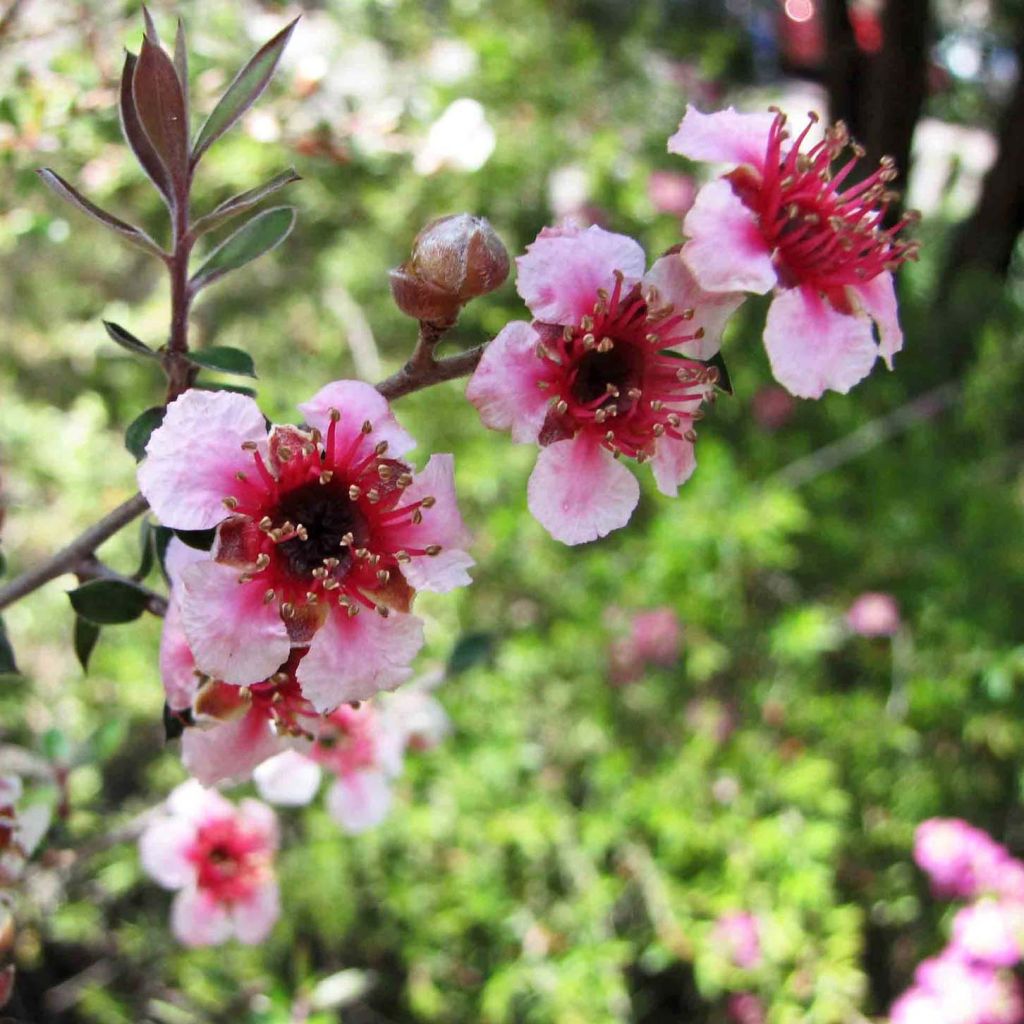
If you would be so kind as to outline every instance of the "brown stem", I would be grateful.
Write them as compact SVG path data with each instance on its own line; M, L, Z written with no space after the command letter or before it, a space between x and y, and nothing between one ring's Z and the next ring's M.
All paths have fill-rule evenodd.
M148 504L142 494L136 494L88 529L68 545L35 568L26 572L0 588L0 611L59 576L98 563L93 557L95 550L105 541L146 511ZM416 366L412 358L398 371L376 385L377 390L390 401L408 394L451 380L468 376L476 367L486 346L482 345L441 360L420 361Z
M189 258L195 240L190 230L189 203L187 189L185 195L177 199L173 213L173 252L167 262L171 286L171 317L170 332L164 362L164 368L168 379L167 402L171 402L190 387L196 375L196 368L187 360L188 344L188 317L192 297L189 287Z

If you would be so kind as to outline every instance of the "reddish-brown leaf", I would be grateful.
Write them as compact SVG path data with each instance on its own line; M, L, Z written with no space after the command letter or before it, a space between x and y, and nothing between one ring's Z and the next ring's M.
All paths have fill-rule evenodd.
M187 193L189 150L187 122L183 92L173 61L146 36L133 76L132 93L139 120L170 179L176 199L183 202Z
M132 84L137 61L136 56L127 52L121 80L119 106L122 130L126 140L146 174L168 201L172 200L173 193L168 175L139 120L132 91Z

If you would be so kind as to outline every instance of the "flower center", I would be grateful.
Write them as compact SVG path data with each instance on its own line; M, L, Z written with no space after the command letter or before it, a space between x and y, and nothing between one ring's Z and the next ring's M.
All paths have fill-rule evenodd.
M639 360L633 348L627 344L620 344L608 352L588 351L579 359L571 392L579 405L587 406L599 399L602 407L606 409L614 405L618 413L625 411L632 403L629 393L635 390L641 379Z
M277 550L289 569L295 576L312 578L314 570L322 566L327 558L338 558L337 575L342 576L347 572L352 560L351 549L365 546L369 533L367 523L357 504L335 487L314 482L303 485L283 496L278 507L279 522L301 523L305 528L305 537L295 536L279 544ZM345 534L351 534L354 542L342 546Z
M261 879L266 859L261 840L230 819L222 819L209 822L200 827L189 855L197 870L197 885L219 902L231 902L244 898Z
M819 116L810 113L808 123L784 155L782 146L790 134L785 130L786 116L778 111L769 134L762 177L743 166L727 176L740 199L757 215L761 231L774 252L779 274L786 286L808 285L828 294L850 285L862 284L916 256L919 243L896 238L900 231L919 216L910 210L894 227L884 228L887 211L899 195L887 187L897 177L891 157L883 157L877 171L846 189L841 188L865 152L851 140L846 126L840 121L826 130L823 139L802 154L800 147ZM853 156L834 173L833 165L842 152L851 148Z

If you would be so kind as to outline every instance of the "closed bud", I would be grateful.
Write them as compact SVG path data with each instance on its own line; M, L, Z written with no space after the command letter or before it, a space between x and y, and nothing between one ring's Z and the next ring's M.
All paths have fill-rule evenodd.
M505 247L486 219L466 214L457 214L435 220L423 228L415 239L411 258L390 273L392 293L399 308L409 316L432 323L452 323L465 302L500 287L509 274L509 259Z

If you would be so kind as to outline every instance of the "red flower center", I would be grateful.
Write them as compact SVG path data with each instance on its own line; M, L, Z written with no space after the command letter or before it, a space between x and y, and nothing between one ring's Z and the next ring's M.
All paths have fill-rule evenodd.
M773 251L780 277L786 286L809 285L846 305L841 290L849 285L861 284L917 256L918 242L898 240L899 232L919 216L910 211L895 225L886 229L884 225L889 205L899 197L887 185L897 176L891 157L883 157L876 172L845 189L841 188L865 152L852 142L842 121L828 128L823 139L802 154L799 148L819 117L810 113L808 123L784 156L781 149L788 136L785 115L778 111L770 130L762 175L745 166L727 175L737 196L757 215L761 232ZM833 165L842 152L852 147L853 156L833 173Z
M188 855L197 870L197 887L217 901L229 903L244 899L267 878L269 861L264 838L245 828L232 818L222 818L205 823L199 829Z
M343 704L323 721L312 752L316 760L332 769L336 774L343 775L373 766L376 760L375 715L370 705L363 704L358 708Z
M664 350L703 336L703 328L688 334L678 332L693 316L693 310L655 309L656 296L644 297L638 284L623 295L623 276L617 273L613 293L601 291L592 313L582 318L578 327L535 324L543 338L536 352L549 370L538 385L551 393L553 401L539 439L543 446L584 431L598 435L607 450L643 461L653 455L656 439L665 436L695 441L691 423L700 418L699 406L718 377L717 369Z

